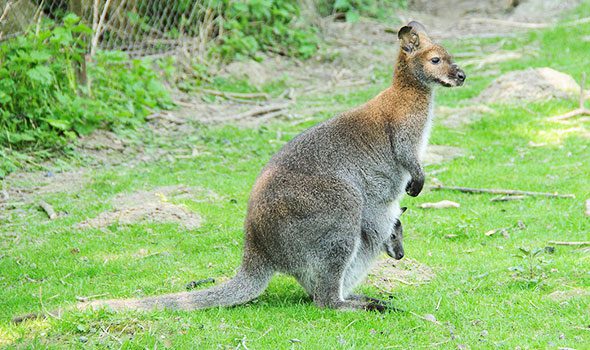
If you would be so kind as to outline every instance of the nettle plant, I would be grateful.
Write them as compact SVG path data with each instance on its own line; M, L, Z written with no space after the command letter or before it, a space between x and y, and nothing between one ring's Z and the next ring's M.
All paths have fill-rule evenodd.
M171 104L169 95L148 61L131 60L122 52L98 52L87 68L89 85L80 85L75 71L87 52L87 44L83 38L93 32L76 15L70 14L64 17L61 26L48 22L0 45L0 147L13 150L59 148L78 135L85 134L99 127L110 128L141 122L150 108L165 107Z
M551 259L547 259L546 253L552 254L554 251L554 247L538 248L534 248L530 249L521 247L518 254L514 255L521 259L522 263L516 266L510 267L509 270L514 272L513 278L515 277L530 283L537 284L546 278L546 268L552 261Z

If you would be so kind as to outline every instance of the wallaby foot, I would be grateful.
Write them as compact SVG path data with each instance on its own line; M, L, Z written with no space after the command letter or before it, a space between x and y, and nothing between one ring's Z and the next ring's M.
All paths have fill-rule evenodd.
M347 310L352 311L356 310L373 311L383 312L387 310L386 306L379 303L369 301L353 300L340 300L327 302L321 302L314 299L314 303L319 307L324 308L329 308L343 311Z

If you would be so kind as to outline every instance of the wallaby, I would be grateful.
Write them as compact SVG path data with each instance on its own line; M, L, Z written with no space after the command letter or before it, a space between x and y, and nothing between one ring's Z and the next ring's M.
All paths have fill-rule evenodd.
M274 155L258 176L250 196L244 228L245 238L242 265L233 279L209 289L136 299L101 300L79 305L79 309L107 307L114 309L148 309L166 308L188 310L242 304L255 298L263 292L274 274L280 272L294 276L307 292L317 306L338 309L383 309L384 305L373 299L352 294L353 289L365 278L375 258L385 250L398 258L402 258L401 235L392 240L401 211L398 203L405 190L411 196L417 196L424 186L424 175L420 160L426 148L433 116L433 87L438 84L449 87L462 85L466 76L443 47L434 43L420 23L414 21L398 30L401 47L395 67L392 85L365 104L319 124L296 136Z
M384 245L384 250L389 256L398 260L402 259L404 257L403 240L403 228L399 217L395 222L393 231L389 239L385 240ZM407 207L401 207L400 217L407 209Z

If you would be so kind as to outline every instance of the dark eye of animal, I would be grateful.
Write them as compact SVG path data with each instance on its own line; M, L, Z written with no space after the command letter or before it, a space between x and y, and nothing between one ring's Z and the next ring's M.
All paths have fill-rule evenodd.
M431 58L431 62L434 64L437 64L441 62L439 61L441 61L439 57L433 57L435 58Z

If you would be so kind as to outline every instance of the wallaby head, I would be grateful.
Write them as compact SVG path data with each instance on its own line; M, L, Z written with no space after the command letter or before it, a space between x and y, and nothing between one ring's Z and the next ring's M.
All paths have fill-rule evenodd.
M465 74L453 60L450 54L441 46L433 42L427 34L424 26L416 21L412 21L398 31L398 37L401 42L401 47L399 63L409 68L408 71L412 72L415 78L424 85L440 84L446 87L453 87L462 85L466 78Z
M394 229L389 239L384 242L386 252L389 256L398 260L402 259L404 257L403 240L403 228L401 222L398 218L394 226ZM407 209L407 207L402 207L400 217Z

